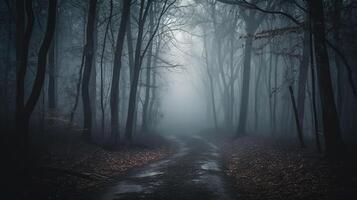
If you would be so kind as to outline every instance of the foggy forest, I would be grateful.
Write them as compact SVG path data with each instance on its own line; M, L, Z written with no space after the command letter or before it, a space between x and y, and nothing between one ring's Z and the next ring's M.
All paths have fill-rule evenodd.
M2 162L3 199L85 199L112 200L116 199L187 200L205 199L238 200L342 200L357 199L357 1L353 0L0 0L0 128L3 158Z

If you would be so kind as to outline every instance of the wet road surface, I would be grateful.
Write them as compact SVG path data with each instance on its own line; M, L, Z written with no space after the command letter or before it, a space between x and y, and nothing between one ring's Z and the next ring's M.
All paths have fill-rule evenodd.
M227 200L231 199L228 187L227 178L224 174L219 152L215 145L198 136L181 136L173 137L168 138L178 144L178 148L175 154L165 159L137 169L133 171L102 191L95 199L106 200L115 200L150 199L183 200L206 199L216 199Z

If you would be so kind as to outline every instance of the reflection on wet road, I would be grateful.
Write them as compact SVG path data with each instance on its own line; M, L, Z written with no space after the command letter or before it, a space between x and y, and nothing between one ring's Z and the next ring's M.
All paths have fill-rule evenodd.
M173 137L168 138L178 144L178 149L176 153L168 158L151 164L145 167L136 170L121 179L122 179L100 193L96 199L107 200L118 200L123 199L127 200L134 199L191 199L231 199L227 187L226 179L222 169L218 148L213 144L198 136L183 136Z

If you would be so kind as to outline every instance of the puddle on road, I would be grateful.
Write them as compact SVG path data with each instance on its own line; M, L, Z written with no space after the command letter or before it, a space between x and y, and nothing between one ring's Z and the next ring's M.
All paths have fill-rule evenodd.
M121 181L107 191L102 199L103 200L126 198L126 195L144 195L152 192L159 186L163 184L162 180L158 180L154 179L154 176L158 176L162 174L166 173L165 168L171 163L177 161L177 158L187 155L191 151L189 147L182 141L176 138L169 138L176 141L178 145L178 149L176 153L171 157L155 163L150 164L146 167L136 171L136 173L132 174L130 179ZM216 149L218 148L214 144L207 142L210 147L208 151L204 152L203 155L206 155L204 159L200 160L196 160L195 166L198 171L198 173L195 179L189 179L186 181L192 181L191 183L200 185L204 185L223 199L229 199L225 195L224 183L219 175L214 172L219 172L222 170L220 164L216 159L214 158L220 156Z
M206 170L217 171L221 171L220 167L219 166L216 161L210 160L202 162L203 163L200 167L202 168L200 169Z
M135 174L133 177L141 178L150 177L163 174L165 173L161 171L162 169L163 168L167 166L170 161L173 161L179 157L181 157L187 154L189 149L185 144L185 143L175 137L171 136L166 136L171 139L169 140L174 140L177 144L178 142L178 151L172 156L171 157L161 161L156 162L151 164L143 170Z
M168 164L170 160L168 159L164 159L166 160L159 161L148 165L149 168L158 168L162 166L167 164L167 162Z
M135 177L141 178L145 177L149 177L163 174L163 172L157 171L144 171L134 176Z
M159 175L164 174L163 168L165 168L170 162L174 161L179 157L186 156L184 155L188 154L189 149L184 142L173 136L168 136L169 139L175 141L178 145L178 151L171 157L164 160L153 163L142 169L138 171L131 176L134 179L127 181L122 181L108 189L100 199L103 200L110 200L114 199L125 198L125 195L130 194L136 193L138 195L146 194L151 193L154 188L162 184L162 181L151 182L150 176L151 177ZM138 181L141 183L144 181L145 184L136 184Z

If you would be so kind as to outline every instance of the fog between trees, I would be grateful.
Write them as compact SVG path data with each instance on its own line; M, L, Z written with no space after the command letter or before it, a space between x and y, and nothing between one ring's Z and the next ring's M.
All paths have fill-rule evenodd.
M259 135L276 139L287 138L302 147L313 146L333 160L339 158L347 146L356 141L357 132L356 75L356 6L354 1L312 1L178 0L89 0L85 1L73 0L22 0L10 1L1 1L1 117L1 129L5 130L9 147L16 147L15 151L24 158L17 165L26 166L26 157L33 141L37 141L46 131L54 127L60 130L70 130L99 145L114 147L133 144L137 135L156 133L192 133L204 130L208 132L229 133L236 138L246 135Z

